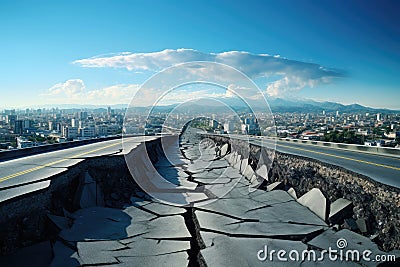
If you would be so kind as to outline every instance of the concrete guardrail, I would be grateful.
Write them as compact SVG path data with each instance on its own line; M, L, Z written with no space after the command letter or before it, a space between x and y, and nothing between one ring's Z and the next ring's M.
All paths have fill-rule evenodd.
M45 153L62 149L70 148L89 144L106 141L117 139L121 139L121 136L109 136L111 137L98 138L82 140L72 141L60 143L37 146L26 148L12 150L0 151L0 161L2 161L36 154Z
M311 145L336 149L341 149L361 152L366 153L370 153L384 155L389 155L395 157L400 157L400 149L387 147L377 147L361 145L353 144L337 143L320 141L308 140L299 139L285 138L268 137L264 136L265 137L254 136L257 138L264 138L277 140L281 141L299 143ZM210 135L222 135L220 134L207 134ZM235 136L230 136L231 138L235 138Z
M353 151L364 152L379 154L385 154L393 156L397 156L400 157L400 149L387 147L378 147L361 145L355 144L337 143L320 141L308 140L297 139L285 138L277 138L277 140L289 142L294 142L319 146L326 147L341 149L345 149ZM273 138L268 138L271 139L275 139Z

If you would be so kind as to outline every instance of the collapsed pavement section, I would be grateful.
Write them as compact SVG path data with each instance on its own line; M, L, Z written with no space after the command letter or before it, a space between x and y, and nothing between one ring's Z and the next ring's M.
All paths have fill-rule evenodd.
M127 155L127 161L135 163L130 170L134 180L127 172L127 166L118 165L119 170L112 173L98 166L82 170L77 188L74 203L78 203L79 208L74 210L63 207L60 212L47 213L48 222L58 231L45 246L46 251L52 249L49 266L216 266L264 266L268 264L285 266L289 262L279 262L277 258L269 259L267 252L280 250L313 253L319 259L324 249L337 248L337 239L346 238L348 248L362 250L369 249L376 255L400 255L395 251L383 253L373 241L352 231L338 229L329 220L342 220L349 208L349 203L344 200L332 204L319 189L310 190L308 194L297 195L296 190L292 188L287 191L283 182L260 184L269 172L267 168L255 168L251 158L243 156L243 150L204 137L199 130L188 127L177 140L172 139L163 146L158 142L140 147ZM293 266L336 265L326 258L318 262L307 260L289 260ZM366 262L362 260L340 262L349 266L376 266L376 262ZM142 182L144 177L146 193L133 181ZM34 249L43 243L30 247Z

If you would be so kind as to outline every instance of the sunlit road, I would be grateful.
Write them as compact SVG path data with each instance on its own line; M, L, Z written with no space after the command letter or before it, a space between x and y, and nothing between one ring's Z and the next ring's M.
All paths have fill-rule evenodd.
M338 166L369 177L379 182L399 188L400 188L400 157L390 156L371 153L367 153L336 148L319 146L308 144L291 142L255 137L246 137L239 135L230 136L232 137L247 140L256 145L262 145L266 147L273 148L280 152L315 159L327 163Z
M308 144L290 142L278 140L274 140L263 138L250 137L249 141L254 144L269 147L274 147L276 143L276 150L284 153L306 157L318 160L327 163L335 165L369 177L375 180L385 184L400 188L400 158L391 156L370 153L366 153L335 148L324 147ZM243 137L235 136L235 138L241 138Z
M50 183L50 177L68 171L68 167L75 165L87 158L121 153L123 148L121 139L101 142L34 155L19 158L6 161L0 162L0 202L18 195L48 187ZM256 145L262 145L268 147L276 147L276 150L280 152L307 157L338 166L369 177L379 182L400 188L400 158L382 155L317 146L308 144L288 142L279 140L274 140L262 138L250 137L249 141ZM129 151L144 141L144 137L131 137L124 139L125 149ZM242 136L235 136L234 138L247 139ZM158 137L146 137L147 141Z
M49 178L63 172L68 171L68 168L88 158L106 155L111 155L121 153L123 149L122 140L118 139L101 142L70 148L39 154L19 158L6 161L0 162L0 202L14 196L45 188L50 184ZM145 140L150 140L158 137L141 137L130 137L124 139L124 149L128 152Z

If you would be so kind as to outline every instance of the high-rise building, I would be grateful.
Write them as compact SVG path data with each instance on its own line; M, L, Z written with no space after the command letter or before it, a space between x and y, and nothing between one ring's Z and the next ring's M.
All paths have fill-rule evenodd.
M22 134L24 132L23 127L23 120L16 120L14 124L14 133L17 134Z
M88 117L88 112L86 111L80 111L79 114L79 119L82 120L86 120Z
M104 136L108 135L108 126L106 125L97 125L96 128L96 135L100 136Z
M209 124L210 127L215 128L218 126L218 122L214 119L210 119Z
M48 130L52 131L53 129L54 131L54 122L52 121L48 121Z
M17 117L18 116L14 115L9 114L11 115L6 115L6 119L5 122L10 125L11 128L13 128L15 124L16 119L17 121Z
M84 138L93 138L95 135L95 127L90 126L88 127L80 128L79 131L79 135Z
M23 120L23 126L22 126L24 131L28 129L32 128L33 124L33 121L28 119L24 119L26 120Z
M234 124L232 122L228 121L224 124L224 131L228 133L228 134L233 132L234 130Z
M63 126L62 129L62 136L68 139L73 139L79 136L78 128L77 127L65 126Z

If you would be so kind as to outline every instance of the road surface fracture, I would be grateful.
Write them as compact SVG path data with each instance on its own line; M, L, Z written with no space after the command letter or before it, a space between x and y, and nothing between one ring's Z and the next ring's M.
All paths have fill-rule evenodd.
M347 230L336 231L327 225L326 221L318 215L318 207L303 205L291 194L274 186L270 191L253 188L251 178L255 173L242 164L248 163L243 158L238 166L238 155L230 152L226 147L217 149L215 144L209 139L202 139L197 129L189 128L180 137L179 141L169 146L163 151L156 152L163 155L151 166L143 160L133 175L142 175L154 183L151 192L137 192L131 199L131 204L121 209L106 207L88 197L95 188L90 177L85 180L86 189L82 190L81 209L71 214L66 212L64 217L58 216L49 217L60 230L59 237L53 248L54 257L51 266L224 266L264 266L268 264L275 266L312 266L319 265L334 266L336 262L331 262L328 257L321 257L323 249L337 249L336 241L340 238L346 239L347 248L360 250L369 249L374 254L386 254L367 238ZM300 252L300 259L290 259L286 253L287 261L278 261L276 253L271 259L268 252L281 250ZM340 261L340 265L355 266L376 266L371 262L361 260ZM314 252L319 261L301 259L302 251ZM165 182L161 182L152 176L164 177Z

